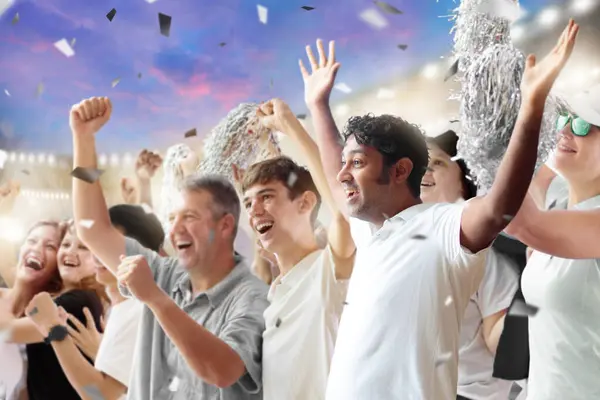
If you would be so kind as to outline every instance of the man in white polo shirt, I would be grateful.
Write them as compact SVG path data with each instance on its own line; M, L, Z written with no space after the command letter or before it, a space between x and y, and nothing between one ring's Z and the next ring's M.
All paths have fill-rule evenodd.
M280 274L272 283L268 296L270 303L264 314L266 328L263 334L262 360L263 372L263 395L265 400L319 400L325 398L326 385L347 287L347 282L353 267L355 248L347 221L335 205L321 167L317 147L288 106L280 100L275 99L261 106L259 116L263 125L288 135L306 157L310 172L287 157L279 157L254 164L245 172L242 184L243 202L249 214L250 225L255 231L263 247L276 256ZM332 215L326 248L322 249L315 234L315 226L322 197Z
M485 197L475 198L463 204L421 204L419 198L421 181L428 163L427 145L420 129L399 118L387 115L354 117L348 121L344 135L345 143L342 151L328 105L328 93L336 73L326 73L339 67L331 55L327 61L321 42L319 46L320 63L309 51L312 74L302 67L308 105L313 117L322 163L331 183L335 174L340 185L331 188L343 197L350 216L368 222L375 232L357 257L338 336L327 389L327 400L355 400L386 399L449 400L456 397L458 352L460 325L466 305L479 284L484 271L485 250L508 222L507 216L516 214L528 189L536 162L540 128L545 101L553 83L568 58L574 41L569 24L566 34L570 39L561 41L551 55L537 65L533 57L528 58L522 85L522 105L511 140L493 186Z

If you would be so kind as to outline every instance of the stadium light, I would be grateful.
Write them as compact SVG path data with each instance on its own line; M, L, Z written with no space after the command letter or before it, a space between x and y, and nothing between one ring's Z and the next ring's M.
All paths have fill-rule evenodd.
M539 14L538 19L539 23L543 26L548 27L553 27L559 21L561 14L560 8L555 7L549 7L544 10Z

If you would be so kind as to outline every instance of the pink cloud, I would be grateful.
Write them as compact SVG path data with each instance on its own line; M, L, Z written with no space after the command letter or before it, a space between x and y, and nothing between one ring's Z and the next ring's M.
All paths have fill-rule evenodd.
M177 93L182 96L187 98L194 99L205 96L211 93L211 87L209 82L207 82L207 78L206 74L197 74L192 76L189 83L179 86L176 90Z
M91 85L87 83L80 81L74 81L73 84L77 87L84 90L88 90L89 91L94 89L95 88Z
M221 84L214 88L212 95L213 98L219 102L224 109L229 110L244 101L247 101L252 94L254 89L252 84L250 82L241 80L230 80L229 82Z

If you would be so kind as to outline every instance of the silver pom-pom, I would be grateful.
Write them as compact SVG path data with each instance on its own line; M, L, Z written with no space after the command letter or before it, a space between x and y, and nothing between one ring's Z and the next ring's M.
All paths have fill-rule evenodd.
M510 45L494 45L483 52L470 66L463 78L462 98L460 114L463 129L458 144L458 151L469 167L479 186L485 189L490 189L511 137L521 104L520 85L524 70L525 58L519 51ZM538 153L538 166L545 160L556 144L555 124L558 108L555 100L549 97L546 103Z
M203 173L211 173L223 175L233 180L232 163L242 169L246 169L254 163L282 155L275 134L262 126L256 116L258 105L250 103L242 103L230 112L211 132L204 143L204 158L199 167L199 171Z

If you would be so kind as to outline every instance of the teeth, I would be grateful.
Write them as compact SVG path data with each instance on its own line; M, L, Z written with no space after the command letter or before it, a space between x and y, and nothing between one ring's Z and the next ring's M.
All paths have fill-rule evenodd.
M191 245L191 242L178 242L177 245L179 247L183 246L187 246Z
M261 231L264 229L266 229L273 226L273 223L261 223L256 226L256 230Z
M41 261L39 259L32 257L28 257L26 260L26 264L35 267L35 269L41 269L42 265Z

